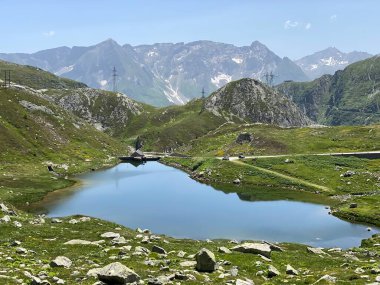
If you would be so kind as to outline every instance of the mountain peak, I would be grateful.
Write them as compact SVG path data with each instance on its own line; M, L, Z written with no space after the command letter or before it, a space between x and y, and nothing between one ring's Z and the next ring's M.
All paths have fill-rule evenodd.
M315 79L325 74L333 74L339 70L343 70L347 66L352 63L371 57L371 55L367 53L361 52L354 52L346 53L341 51L335 47L329 47L325 49L317 52L307 56L295 61L302 69L310 79Z
M97 44L96 46L120 46L116 41L111 38L108 38L108 39Z
M255 40L255 41L251 43L251 47L253 48L257 47L255 48L263 48L268 49L266 46L259 41L257 40Z
M246 78L235 81L229 83L215 92L206 99L205 108L209 111L218 116L235 116L243 120L253 123L263 123L277 125L286 127L293 126L302 126L310 124L309 120L298 108L294 103L282 94L255 79Z
M321 51L321 52L325 51L337 53L338 51L340 54L341 51L335 47L329 47L326 49Z

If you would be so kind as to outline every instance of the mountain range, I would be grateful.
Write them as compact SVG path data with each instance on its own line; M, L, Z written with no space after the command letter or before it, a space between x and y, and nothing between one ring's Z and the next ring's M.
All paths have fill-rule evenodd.
M322 76L326 74L334 74L338 70L343 70L347 66L358 61L366 59L373 56L370 54L365 52L361 52L355 51L347 53L342 52L334 47L330 47L326 49L315 53L311 55L307 56L295 61L296 64L301 67L305 74L312 80Z
M332 73L344 65L363 58L369 54L355 52L346 56L338 51L330 49L299 60L295 62L286 57L282 58L278 56L257 40L249 46L238 47L233 45L208 41L199 41L187 43L161 43L150 45L131 46L127 44L122 46L110 39L96 45L88 47L60 47L41 51L31 54L20 53L8 54L0 54L0 59L16 63L35 66L64 77L82 82L91 87L109 90L113 90L113 66L117 71L116 84L117 90L123 92L133 99L156 106L163 106L175 104L182 105L194 98L201 97L202 88L208 94L216 90L229 82L243 78L252 78L265 81L265 75L271 72L275 75L273 85L286 81L305 81L321 73ZM338 64L317 64L324 61L331 58L329 62ZM317 65L312 71L308 70Z
M137 102L123 94L90 88L82 83L62 78L38 68L0 61L0 70L11 70L12 82L10 90L1 89L5 99L2 104L7 104L9 96L14 97L15 106L6 109L7 113L16 115L18 127L23 124L19 116L29 118L29 115L19 111L12 113L12 110L27 109L36 114L47 114L51 120L58 120L63 132L67 124L63 120L64 114L70 114L69 126L72 131L80 130L84 122L93 128L88 133L97 133L101 131L120 139L128 145L132 145L138 136L142 139L148 149L174 150L202 137L225 127L255 124L266 124L285 127L307 126L315 122L327 125L358 125L380 123L380 57L376 56L350 65L342 71L338 71L333 75L325 75L311 82L285 82L272 88L255 79L247 78L228 83L205 98L194 99L184 105L158 108ZM44 132L43 127L46 122L41 119L35 133ZM50 130L53 135L53 142L66 136L66 134L59 135Z

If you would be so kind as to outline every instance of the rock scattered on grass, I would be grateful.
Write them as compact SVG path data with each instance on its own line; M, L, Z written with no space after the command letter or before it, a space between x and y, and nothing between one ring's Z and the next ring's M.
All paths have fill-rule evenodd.
M197 263L196 261L182 261L184 262L180 262L180 266L183 267L195 267Z
M323 276L314 283L312 284L316 284L320 282L324 281L328 283L335 283L337 278L329 275L325 275Z
M195 257L196 259L196 269L200 272L212 272L216 270L217 269L217 265L216 261L215 256L210 250L203 248L197 253Z
M243 243L232 248L233 251L239 251L237 252L256 254L260 254L270 259L271 251L270 245L261 243Z
M218 250L218 252L227 254L231 253L231 250L225 247L219 247Z
M111 239L120 238L120 234L118 233L111 232L108 232L101 234L102 239L103 238L107 238Z
M68 258L64 256L57 256L52 262L51 260L50 266L53 267L59 267L70 268L72 264L72 261Z
M140 276L133 271L133 270L118 262L114 262L102 268L97 272L98 278L101 281L106 283L107 284L126 284L130 283L137 282L140 280Z
M307 247L307 252L314 254L322 255L326 255L328 253L326 253L320 248Z
M237 279L235 283L235 285L254 285L254 282L252 280L248 279L243 280L241 279Z
M73 240L71 240L64 243L64 245L93 245L100 246L98 245L104 241L102 240L93 242L85 240L75 239Z
M153 252L166 255L167 254L166 250L161 247L154 245L152 248L152 252Z
M286 267L286 274L291 275L297 275L299 274L297 270L292 267L292 266L288 264Z
M281 274L280 273L278 269L272 265L269 265L268 270L268 278L272 278L277 276Z

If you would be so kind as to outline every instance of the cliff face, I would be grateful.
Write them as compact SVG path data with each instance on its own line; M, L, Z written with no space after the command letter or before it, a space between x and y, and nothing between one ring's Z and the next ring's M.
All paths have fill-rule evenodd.
M284 95L254 79L244 79L228 84L212 94L205 102L205 109L219 116L227 117L231 118L235 116L250 123L263 123L276 125L284 127L299 126L303 126L311 124L311 120L288 98Z

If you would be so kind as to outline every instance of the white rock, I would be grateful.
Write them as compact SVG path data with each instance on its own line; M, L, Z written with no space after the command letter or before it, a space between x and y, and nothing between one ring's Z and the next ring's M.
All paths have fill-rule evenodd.
M120 238L120 234L118 233L111 232L108 232L104 233L100 236L103 238L107 238L111 239Z
M125 284L129 283L138 282L140 279L139 275L138 275L132 270L122 264L118 262L116 262L108 265L99 270L97 274L99 280L104 282L108 284Z
M233 251L236 251L244 253L260 254L270 259L271 251L270 245L261 243L243 243L245 244L240 244L232 248Z
M50 266L53 267L61 267L70 268L72 264L72 261L68 258L64 256L57 256L52 262L51 260Z

